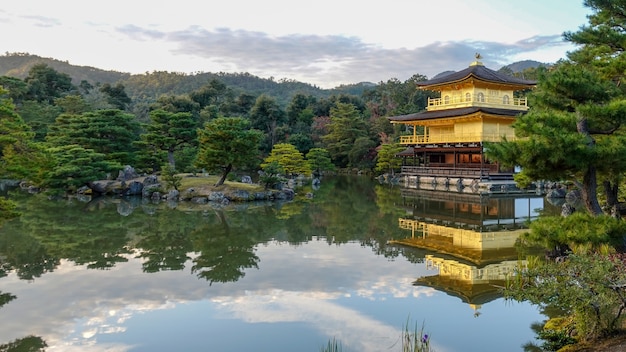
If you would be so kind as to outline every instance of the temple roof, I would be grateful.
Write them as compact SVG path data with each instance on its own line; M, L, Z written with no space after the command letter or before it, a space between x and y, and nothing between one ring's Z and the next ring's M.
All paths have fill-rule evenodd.
M425 111L405 115L393 116L387 117L390 122L399 122L434 119L440 118L464 116L473 114L477 112L483 112L489 114L513 117L525 112L518 110L502 109L498 108L480 107L472 106L474 107L467 107L443 110Z
M443 76L435 78L426 81L416 82L417 86L426 89L432 89L433 87L445 85L452 83L457 83L472 78L487 82L507 85L520 86L520 88L530 88L536 85L536 81L526 80L503 74L485 67L479 62L474 62L470 66L463 70L447 74Z

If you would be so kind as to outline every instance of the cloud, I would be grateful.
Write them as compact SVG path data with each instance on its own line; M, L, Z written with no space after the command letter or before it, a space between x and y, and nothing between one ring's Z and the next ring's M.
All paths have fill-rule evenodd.
M33 22L36 27L42 27L46 28L51 27L56 27L61 25L61 23L59 19L49 17L41 16L35 16L29 15L31 16L23 16L21 17L29 21Z
M380 82L393 78L405 80L416 74L420 74L431 77L444 71L463 69L472 61L476 52L481 52L485 58L484 63L495 70L514 61L510 59L528 54L528 60L538 56L534 54L545 49L566 45L559 35L530 37L511 43L483 41L457 41L435 42L422 47L389 49L366 43L357 37L334 35L312 35L296 34L273 36L262 32L221 28L210 30L195 25L184 30L166 32L129 25L118 28L119 32L133 39L142 41L159 40L172 45L171 54L178 56L188 56L205 63L211 68L220 67L217 71L234 72L246 72L267 77L287 78L314 84L325 84L327 87L364 81ZM199 66L197 71L212 71Z

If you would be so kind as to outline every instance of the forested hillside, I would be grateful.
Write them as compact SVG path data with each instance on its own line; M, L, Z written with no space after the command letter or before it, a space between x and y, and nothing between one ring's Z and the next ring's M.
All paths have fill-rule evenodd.
M310 168L317 172L336 168L374 169L380 145L394 142L406 131L388 122L388 116L412 113L425 109L429 97L437 97L434 92L416 89L416 83L428 78L418 73L403 82L395 78L375 84L365 82L327 90L297 81L265 79L245 73L203 73L191 74L156 72L134 75L79 66L26 54L8 54L0 58L0 167L0 176L27 179L38 186L50 189L75 190L128 164L144 172L193 172L207 170L221 173L225 177L231 172L262 169L271 175L299 173ZM533 69L527 69L525 75L534 75Z
M227 73L223 72L213 73L199 73L191 74L161 71L156 71L133 75L126 73L98 69L93 67L72 65L67 62L25 53L7 53L0 57L0 76L9 76L24 79L32 67L37 64L45 64L59 72L67 74L71 77L73 84L79 85L83 80L93 85L109 83L113 84L120 83L124 85L127 93L133 101L153 102L162 95L180 95L199 89L213 79L217 79L232 89L238 92L247 92L254 95L268 94L274 97L284 105L297 93L312 95L319 98L341 93L356 95L361 95L365 89L370 88L375 84L367 82L339 86L333 89L322 89L313 85L292 80L277 80L261 78L247 73Z

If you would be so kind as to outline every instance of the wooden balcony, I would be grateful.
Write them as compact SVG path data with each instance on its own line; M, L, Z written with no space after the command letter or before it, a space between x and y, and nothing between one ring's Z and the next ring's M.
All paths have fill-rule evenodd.
M428 98L427 111L477 106L499 108L513 110L525 111L528 110L528 105L527 98L512 98L496 96L498 97L485 96L480 94L468 96L467 97L455 96L440 98Z
M499 171L498 165L494 164L462 164L458 165L439 163L432 163L427 166L402 166L401 171L402 175L408 175L421 177L452 178L474 179L487 180L513 180L513 172L505 172Z
M400 136L400 144L407 145L445 144L466 143L495 142L500 142L504 136L496 133L490 134L464 133L466 134L458 133L441 133L443 134L429 135L416 135ZM511 135L506 135L507 140L511 141L516 139L512 133Z

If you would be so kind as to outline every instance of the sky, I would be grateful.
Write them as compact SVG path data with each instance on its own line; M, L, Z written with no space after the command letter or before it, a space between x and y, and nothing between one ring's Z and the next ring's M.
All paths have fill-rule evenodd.
M563 32L574 31L587 24L591 10L583 6L583 0L448 0L444 1L404 0L371 1L335 0L298 1L278 0L169 1L119 0L97 1L63 0L21 0L4 2L0 8L0 53L27 53L69 62L70 64L137 74L156 71L188 73L210 72L247 73L264 78L296 80L325 88L362 82L382 82L392 79L404 81L417 74L431 78L440 72L465 69L479 52L486 67L496 70L505 65L524 59L553 64L576 47L562 39Z

